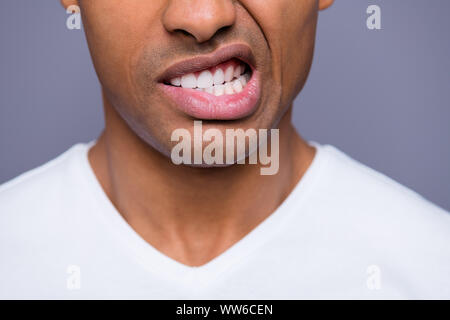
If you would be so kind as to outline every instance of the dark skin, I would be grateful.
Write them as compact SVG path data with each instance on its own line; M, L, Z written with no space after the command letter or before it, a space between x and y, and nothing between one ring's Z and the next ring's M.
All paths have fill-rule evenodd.
M318 11L331 6L332 0L97 0L60 0L65 7L76 4L80 6L89 47L102 88L104 100L105 128L94 147L89 151L89 160L98 179L112 203L135 231L152 246L169 257L189 266L200 266L215 258L242 238L276 210L299 181L313 160L315 152L296 132L291 122L292 102L305 84L312 60ZM227 121L208 121L203 128L234 129L280 128L279 172L275 175L267 176L260 175L260 165L233 165L225 167L208 167L176 166L171 162L170 151L174 144L170 140L172 130L183 127L193 132L193 119L172 106L165 95L157 87L157 76L175 62L198 55L210 53L222 46L235 43L244 43L252 49L262 81L261 99L255 112L243 119Z

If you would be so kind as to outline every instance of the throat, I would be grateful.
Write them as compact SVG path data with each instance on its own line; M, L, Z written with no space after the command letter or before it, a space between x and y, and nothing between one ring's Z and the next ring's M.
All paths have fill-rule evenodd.
M124 144L123 135L117 136L119 130L111 130L107 128L89 152L89 161L94 172L107 197L126 222L142 238L161 253L183 264L190 266L198 266L203 265L221 254L247 235L273 213L284 200L298 181L306 167L300 168L292 163L297 162L308 163L308 150L299 151L306 161L300 161L292 156L292 151L305 146L302 142L292 143L298 138L292 137L292 132L285 130L285 136L280 139L280 172L275 176L261 176L259 165L235 165L226 167L202 168L183 166L175 166L167 159L136 136L130 135Z

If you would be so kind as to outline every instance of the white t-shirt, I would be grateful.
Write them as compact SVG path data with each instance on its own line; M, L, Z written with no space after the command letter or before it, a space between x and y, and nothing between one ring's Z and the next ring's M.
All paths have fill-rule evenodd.
M350 158L333 146L315 144L318 150L311 166L293 191L279 208L245 237L219 256L201 267L188 267L162 254L145 241L129 226L107 198L90 167L87 156L90 144L77 144L57 158L42 166L22 175L0 187L0 298L87 299L345 299L450 298L450 215L401 185Z

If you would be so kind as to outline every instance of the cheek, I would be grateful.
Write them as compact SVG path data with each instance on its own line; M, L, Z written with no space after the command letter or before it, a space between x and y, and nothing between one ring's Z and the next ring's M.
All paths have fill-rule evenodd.
M318 0L242 0L241 2L257 22L268 42L269 47L271 51L272 67L272 75L275 81L280 84L283 92L282 97L283 103L289 103L298 93L304 84L311 65L314 45L318 8Z
M285 29L287 30L284 39L282 55L283 85L285 91L288 99L294 99L304 85L312 64L316 33L317 17L318 11L313 7L307 7L296 15L296 19L292 21Z
M84 1L82 8L83 21L85 25L86 35L94 65L103 86L120 93L131 92L126 89L132 86L131 79L131 73L136 63L136 56L142 50L142 46L146 43L146 38L151 37L152 27L151 22L156 20L154 16L157 6L156 1L146 1L130 0L124 1L97 0L93 1Z
M118 12L116 8L110 6L103 0L98 1L86 1L82 8L83 23L85 27L86 36L93 62L100 81L103 86L111 89L116 88L118 84L117 79L123 78L123 63L126 53L124 49L128 44L122 34L127 31L128 27L126 23L119 26L122 22L118 22Z

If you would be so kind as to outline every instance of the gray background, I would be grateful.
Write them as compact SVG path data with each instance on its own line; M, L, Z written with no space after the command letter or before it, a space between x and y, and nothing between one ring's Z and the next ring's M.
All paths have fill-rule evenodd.
M308 139L336 146L362 162L388 175L446 209L450 209L450 35L450 0L337 0L332 8L320 14L315 60L308 83L296 101L294 121L301 134ZM2 0L0 6L0 183L53 158L75 143L89 141L99 134L103 125L100 90L89 56L82 31L70 31L64 26L67 16L57 0ZM369 4L379 4L382 10L382 30L372 31L366 28L366 9Z

